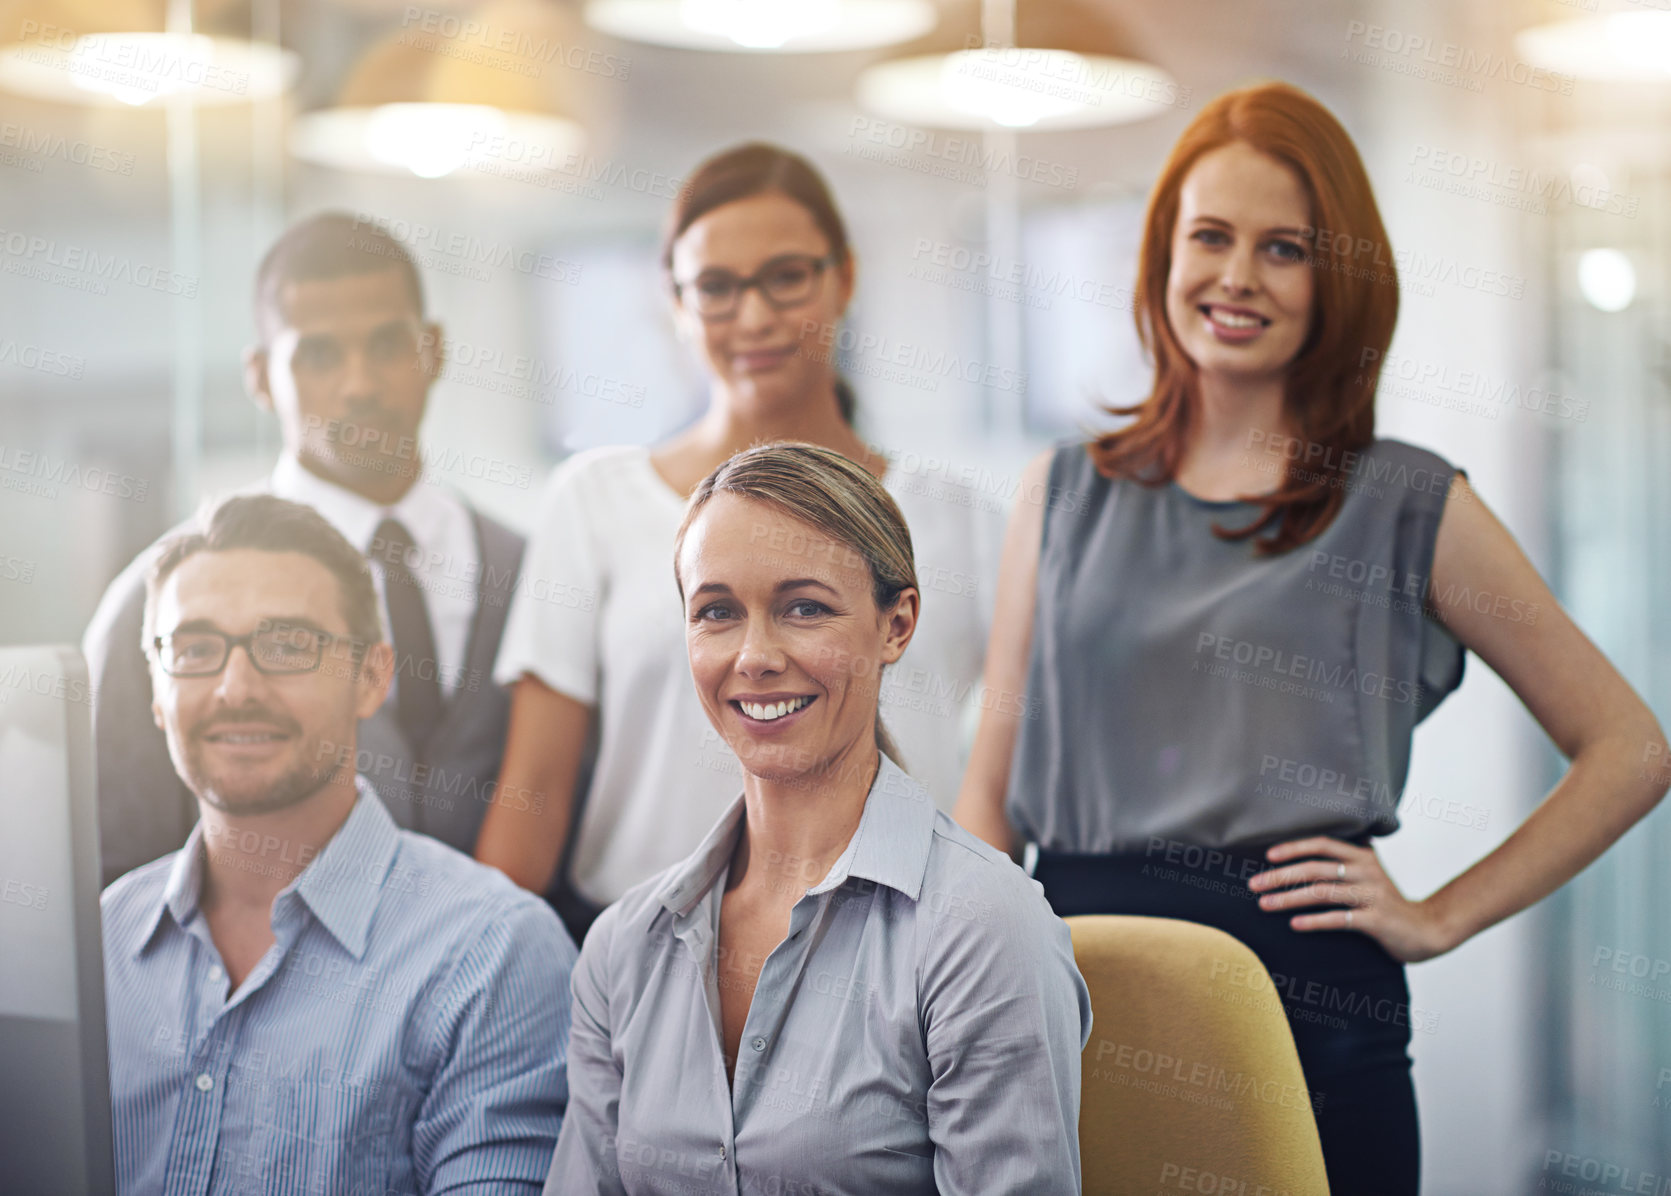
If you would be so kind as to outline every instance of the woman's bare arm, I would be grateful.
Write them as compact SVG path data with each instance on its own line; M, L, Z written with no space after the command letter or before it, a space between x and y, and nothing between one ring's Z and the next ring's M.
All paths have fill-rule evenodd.
M593 719L593 708L551 688L526 672L513 688L507 741L497 791L500 797L515 795L516 801L499 800L490 806L479 831L475 859L500 869L520 886L543 895L549 888L566 843L574 801L574 785Z
M1011 513L1003 547L983 679L986 694L975 739L954 810L955 819L968 830L1003 851L1014 854L1017 845L1003 808L1022 710L1029 708L1024 699L1031 642L1038 560L1052 453L1048 450L1030 461L1023 473L1015 507Z
M1668 785L1666 736L1649 708L1564 611L1511 536L1459 474L1453 481L1441 521L1432 569L1430 603L1442 622L1508 684L1571 763L1566 773L1529 817L1499 847L1423 901L1406 900L1385 874L1373 849L1321 837L1280 844L1268 854L1276 861L1321 854L1326 860L1290 865L1253 879L1256 891L1309 882L1308 887L1264 896L1263 908L1282 909L1344 901L1354 909L1301 915L1291 920L1296 930L1356 929L1375 938L1398 959L1415 961L1443 953L1548 895L1579 873L1657 805ZM1345 865L1344 885L1333 883L1339 863Z
M1454 481L1440 526L1433 570L1433 602L1444 625L1504 679L1571 763L1564 776L1527 820L1499 847L1427 900L1457 943L1533 904L1576 875L1654 808L1667 789L1667 778L1652 764L1665 761L1665 735L1653 713L1607 659L1567 615L1508 532L1460 476Z

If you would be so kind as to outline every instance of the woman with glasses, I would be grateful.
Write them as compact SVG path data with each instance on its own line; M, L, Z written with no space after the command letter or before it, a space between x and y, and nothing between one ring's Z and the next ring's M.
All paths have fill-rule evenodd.
M831 344L853 292L855 267L844 223L823 180L804 159L769 145L747 144L719 154L697 168L675 203L661 255L679 337L696 353L709 377L709 406L693 424L660 445L607 447L579 453L557 468L542 500L495 673L514 693L500 792L533 794L533 800L495 804L485 818L475 854L532 890L548 893L561 870L555 900L578 941L595 913L633 885L685 856L737 795L742 776L735 758L701 713L683 657L682 625L667 562L687 494L733 453L763 441L791 439L834 449L884 481L904 510L919 548L933 618L882 696L883 718L899 739L895 758L949 810L961 773L963 727L978 685L990 587L981 551L999 538L964 487L900 474L852 428L854 397L834 366ZM787 550L763 532L755 549L766 556ZM569 867L560 868L573 833Z

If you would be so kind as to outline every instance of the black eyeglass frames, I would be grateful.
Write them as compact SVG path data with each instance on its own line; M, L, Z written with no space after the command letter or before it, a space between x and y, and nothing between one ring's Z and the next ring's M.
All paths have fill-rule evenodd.
M196 677L216 675L224 669L234 647L243 646L257 672L271 675L284 675L314 672L322 665L326 645L338 642L348 643L355 657L363 645L359 640L305 626L292 624L263 627L240 637L209 629L176 632L154 637L153 643L160 665L167 674L178 677Z
M704 270L693 279L673 284L676 295L691 306L704 321L732 318L740 307L743 292L755 287L775 310L782 311L808 301L815 293L825 270L836 262L834 255L786 254L768 260L752 275L744 277L723 269Z

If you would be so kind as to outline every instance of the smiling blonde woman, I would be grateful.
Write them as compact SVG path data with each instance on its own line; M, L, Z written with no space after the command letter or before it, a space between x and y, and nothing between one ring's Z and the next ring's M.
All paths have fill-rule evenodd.
M1077 1193L1080 1054L1090 1029L1090 1005L1065 926L1019 867L938 812L927 792L884 753L877 701L881 672L903 654L917 628L919 600L909 532L896 504L870 472L828 449L789 442L738 453L696 486L674 544L692 679L706 716L744 765L743 792L691 856L631 890L601 915L586 940L575 978L569 1106L546 1193L654 1193L705 1182L716 1191L853 1191L882 1196Z

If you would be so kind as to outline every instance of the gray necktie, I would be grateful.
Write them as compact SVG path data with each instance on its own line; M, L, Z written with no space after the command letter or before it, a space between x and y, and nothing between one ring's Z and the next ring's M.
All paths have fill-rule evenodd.
M406 561L413 544L408 531L399 521L391 518L380 523L368 555L381 568L396 660L397 698L397 719L416 756L421 757L443 711L434 636L423 591Z

